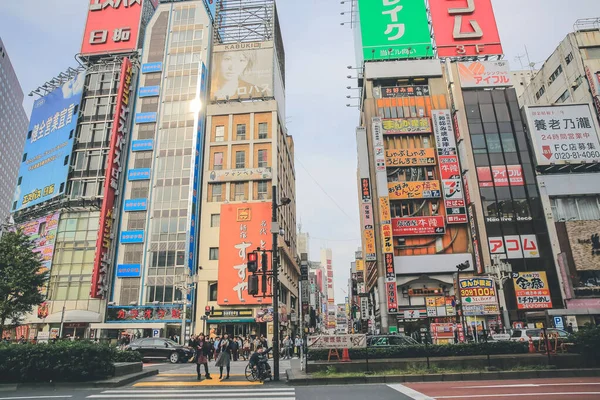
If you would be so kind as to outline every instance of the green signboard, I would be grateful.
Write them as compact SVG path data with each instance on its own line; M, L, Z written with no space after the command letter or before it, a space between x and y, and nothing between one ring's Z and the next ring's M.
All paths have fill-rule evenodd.
M424 0L358 0L363 57L365 61L433 57L433 48L431 40L427 11Z

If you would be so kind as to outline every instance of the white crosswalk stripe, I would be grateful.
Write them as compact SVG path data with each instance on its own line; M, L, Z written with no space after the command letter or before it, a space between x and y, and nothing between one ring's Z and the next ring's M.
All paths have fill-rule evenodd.
M295 388L261 388L260 390L246 389L191 389L187 390L183 389L138 389L116 390L107 390L97 394L87 396L88 399L184 399L188 400L192 399L205 400L295 400Z

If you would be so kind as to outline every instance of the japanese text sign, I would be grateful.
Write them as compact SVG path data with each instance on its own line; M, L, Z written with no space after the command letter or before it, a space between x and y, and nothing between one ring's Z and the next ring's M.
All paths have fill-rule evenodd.
M426 148L420 149L417 148L413 149L390 149L385 151L386 167L403 167L427 165L436 165L435 156L435 149L431 148Z
M497 304L496 291L495 284L493 280L489 278L481 278L477 277L475 278L461 278L459 284L460 294L463 304Z
M492 6L491 0L430 0L429 3L434 35L436 41L438 57L457 57L470 56L499 55L503 52Z
M307 347L310 349L353 349L366 348L367 344L366 335L329 335L331 336L323 335L318 336L308 336L307 341Z
M365 229L363 232L365 253L365 257L367 261L376 261L376 255L375 236L374 229Z
M546 272L543 271L539 272L523 272L513 273L513 282L517 301L518 309L541 309L552 308L552 305Z
M570 104L558 106L526 107L526 112L534 148L538 165L544 165L574 163L595 163L600 162L600 144L597 129L589 104Z
M81 55L89 55L105 53L116 53L131 52L137 49L142 10L142 4L143 0L88 0L89 5L88 9L88 13L81 50Z
M402 59L433 56L433 52L426 7L424 0L413 0L409 2L398 0L358 0L358 9L360 17L360 28L363 56L365 61L377 60Z
M270 233L271 219L271 205L266 203L251 203L246 204L221 204L221 225L219 241L219 263L218 273L219 287L217 300L219 305L249 305L264 304L272 300L266 299L260 299L248 295L248 285L247 254L257 248L270 250L272 246L272 237Z
M387 223L385 224L381 224L382 246L384 253L393 253L394 246L393 243L393 233L391 223Z
M396 275L394 267L394 254L392 253L387 253L385 254L384 255L384 259L386 274L386 281L390 282L394 281L395 283Z
M397 286L395 280L394 282L386 282L386 291L387 301L388 313L398 313L398 309Z
M458 70L462 88L478 88L499 87L512 86L509 63L503 60L501 61L482 61L462 63L458 63Z
M420 97L424 96L426 97L430 96L430 89L428 85L413 85L411 86L398 86L382 87L380 93L382 98L391 98L414 97Z
M389 199L386 195L386 197L381 197L379 198L380 208L380 220L382 224L390 223L392 219L391 216L391 211L390 206Z
M493 256L494 254L503 255L509 259L536 258L540 257L539 249L536 237L536 235L509 235L502 237L488 237L490 252Z
M430 235L440 235L446 233L444 216L425 216L423 217L415 217L393 218L392 223L393 235L402 237L407 236Z
M513 165L505 166L482 167L477 167L477 174L480 187L505 186L523 186L524 183L522 167L519 165Z
M34 244L33 252L39 253L42 259L42 266L44 271L50 270L52 262L60 213L55 213L43 217L32 220L19 226L19 228Z
M398 182L391 182L388 184L389 196L390 199L409 199L432 198L440 198L441 196L440 181L430 180L432 181L420 181Z
M384 134L404 134L427 133L431 132L431 125L430 120L427 116L422 118L407 118L385 119L382 120L383 126Z

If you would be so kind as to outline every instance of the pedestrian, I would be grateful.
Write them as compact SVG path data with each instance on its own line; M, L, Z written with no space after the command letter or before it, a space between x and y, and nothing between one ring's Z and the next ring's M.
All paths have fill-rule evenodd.
M209 372L208 365L208 358L211 353L213 349L210 344L206 339L203 333L200 333L197 337L194 342L196 354L196 364L197 380L201 380L201 366L204 366L205 375L205 379L209 380L212 379Z
M211 361L212 361L213 356L215 349L215 343L214 338L210 338L209 343L211 347L211 350L208 356L210 362Z
M244 359L245 361L249 359L250 355L250 351L251 344L250 339L249 337L245 337L243 341L243 351Z
M298 358L300 358L301 353L302 339L297 335L296 334L296 338L294 343L297 353Z
M570 323L569 324L566 329L566 330L569 334L573 334L574 332L573 325L574 324Z
M220 368L220 380L226 380L230 379L230 367L232 351L233 346L228 334L226 332L219 342L218 350L218 354L216 362L216 366ZM223 370L225 366L227 372L227 376L223 379Z
M239 355L239 344L237 338L232 338L231 342L232 354L233 362L238 361Z
M24 335L22 335L19 341L19 344L26 344L27 342L27 340L26 340Z
M291 340L289 335L287 335L284 339L283 343L284 353L284 359L290 359L291 357L290 353L291 345Z

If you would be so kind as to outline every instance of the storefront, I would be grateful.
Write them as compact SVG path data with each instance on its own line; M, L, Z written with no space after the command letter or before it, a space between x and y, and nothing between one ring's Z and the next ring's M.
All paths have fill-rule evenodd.
M248 336L253 337L263 335L267 336L268 332L267 323L273 320L272 308L257 309L256 318L253 309L232 309L228 310L222 309L213 309L206 322L207 330L210 337L220 336L227 332L230 336Z

